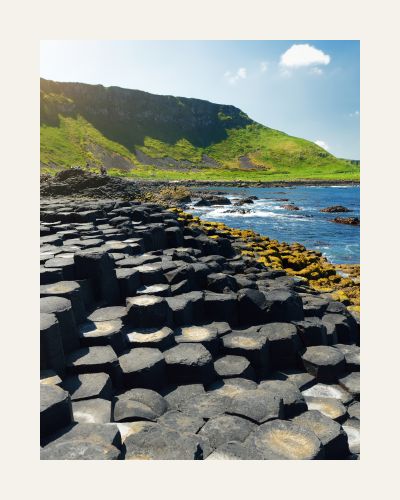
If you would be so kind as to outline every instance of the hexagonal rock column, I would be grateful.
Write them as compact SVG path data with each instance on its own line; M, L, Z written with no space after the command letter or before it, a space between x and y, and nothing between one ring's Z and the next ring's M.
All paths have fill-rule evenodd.
M62 376L65 371L65 360L61 337L61 334L58 321L54 314L42 313L40 315L40 370L51 369L53 370L58 374Z
M232 415L221 415L207 421L198 434L207 438L214 449L230 441L235 441L244 442L245 440L252 431L256 429L257 425L244 418Z
M313 347L308 347L302 356L303 363L306 370L312 375L316 377L319 382L334 382L343 374L345 366L345 361L344 356L341 352L334 348L329 346L311 346Z
M109 375L105 373L87 373L85 374L80 374L67 377L62 381L61 386L63 389L69 392L72 402L77 401L95 398L100 398L106 400L111 400L113 391L111 379Z
M222 337L223 347L224 353L246 357L250 362L259 377L268 374L270 364L269 353L269 348L268 341L265 336L258 334L258 332L250 333L249 332L243 333L239 331L235 331Z
M269 348L271 365L271 369L293 368L299 365L300 361L300 357L299 352L303 346L300 339L297 334L297 329L292 323L269 323L259 330L260 334L265 335L269 343Z
M170 325L172 321L172 312L165 298L149 295L144 296L130 297L126 299L126 302L128 314L127 320L131 326L143 328L162 327Z
M231 326L237 324L238 313L237 304L237 298L236 294L230 293L221 293L206 292L204 298L205 315L209 321L219 321L228 322Z
M305 400L309 411L315 410L335 421L339 422L343 422L347 415L347 409L339 399L332 398L305 396Z
M181 433L183 432L196 434L203 425L204 425L205 421L202 417L192 415L188 415L176 410L169 410L157 419L158 423L177 431Z
M273 394L271 394L266 391L251 390L240 390L233 391L232 395L229 399L227 413L244 417L258 424L260 424L273 419L284 417L283 403L281 398L277 397Z
M180 408L180 404L196 396L205 395L205 390L202 384L185 384L187 385L171 386L165 390L164 395L170 409L178 410Z
M141 285L140 276L139 272L135 269L121 267L115 270L118 283L120 291L120 297L124 300L128 297L135 295L137 290Z
M346 405L353 401L353 398L349 392L339 385L335 384L329 384L318 383L307 389L302 391L303 396L311 397L332 398L337 399Z
M336 459L345 458L349 453L347 438L346 434L338 423L318 411L308 411L292 419L293 422L301 427L306 428L315 433L324 446L326 459Z
M98 398L93 398L91 399L76 401L72 402L72 408L74 421L80 423L111 423L111 401Z
M339 384L355 398L353 399L359 400L360 396L360 373L358 372L352 372L347 375L339 379Z
M82 279L87 278L91 280L93 288L94 294L97 300L104 300L107 305L114 305L118 304L120 296L118 283L112 260L106 252L97 250L88 249L75 253L75 269L76 279Z
M215 379L216 375L214 369L212 357L210 353L204 346L199 343L182 343L164 352L165 360L167 368L167 374L169 382L178 384L193 383L209 384Z
M130 390L116 397L114 407L114 412L113 417L115 422L130 422L143 420L154 421L165 413L167 409L167 402L162 396L153 390L140 388Z
M275 420L262 425L251 434L245 443L255 448L262 453L264 459L275 460L289 459L290 460L312 460L324 458L324 451L321 442L315 434L306 428L300 426L288 421L280 420Z
M79 423L74 426L41 449L41 460L116 460L121 459L121 436L119 431L117 425L88 423Z
M187 343L200 343L210 352L212 356L216 356L218 353L220 348L221 342L216 328L205 326L188 326L177 329L174 333L176 344Z
M159 388L166 385L166 381L165 362L164 357L160 350L153 348L135 348L126 354L122 355L119 359L122 375L122 382L125 387L130 388L140 387L149 388Z
M230 397L219 394L215 391L195 396L191 398L183 401L179 404L179 410L186 414L198 416L204 419L209 419L217 416L226 413L230 402Z
M164 327L162 328L154 328L140 329L136 328L132 330L127 331L126 335L129 344L133 347L141 347L156 348L163 351L172 347L175 345L174 331L168 327Z
M58 296L63 297L71 301L71 303L75 318L77 323L80 323L86 319L86 311L80 285L75 281L60 281L56 283L45 285L41 285L40 292L41 297L54 296Z
M265 307L267 320L269 322L281 322L300 321L304 319L304 315L302 301L299 295L291 290L285 289L271 289L270 291L264 292L266 303Z
M108 373L115 382L118 382L119 370L118 359L114 351L111 346L94 346L92 347L85 347L71 353L67 358L67 368L69 372L73 374L90 373L96 373L101 372Z
M333 347L337 348L340 352L342 352L345 357L346 365L346 369L352 372L356 372L360 371L360 347L355 345L335 344Z
M85 347L102 346L110 345L117 354L121 354L127 346L127 341L126 336L122 322L119 318L115 320L94 322L92 321L87 321L79 326L79 330L81 341L81 345Z
M285 418L291 418L307 410L307 405L300 391L295 385L287 381L271 380L260 382L258 390L262 390L274 395L278 398L282 399L283 403Z
M252 380L255 380L256 374L248 359L242 356L228 355L217 359L214 363L214 368L218 376L222 378L229 378L240 377Z
M73 422L71 401L68 393L56 385L40 384L40 431L41 439L52 434Z
M327 333L326 326L322 323L321 319L314 317L308 317L302 321L295 322L298 332L299 336L306 347L312 346L327 345L328 343Z
M61 338L65 355L68 353L79 347L79 335L71 303L69 300L62 297L57 297L54 296L50 297L44 297L40 299L40 313L54 313L58 319L61 334Z
M192 434L180 433L160 424L154 424L144 428L133 434L131 434L125 439L126 455L126 460L201 460L203 457L203 450L201 440L197 435Z

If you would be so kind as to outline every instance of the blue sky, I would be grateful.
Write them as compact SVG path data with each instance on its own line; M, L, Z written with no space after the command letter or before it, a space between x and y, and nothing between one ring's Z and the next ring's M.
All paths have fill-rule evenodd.
M41 41L40 73L42 77L60 81L71 81L139 89L158 94L200 98L219 103L232 104L243 110L253 119L265 125L318 143L336 156L359 160L359 114L360 106L359 41L292 41Z

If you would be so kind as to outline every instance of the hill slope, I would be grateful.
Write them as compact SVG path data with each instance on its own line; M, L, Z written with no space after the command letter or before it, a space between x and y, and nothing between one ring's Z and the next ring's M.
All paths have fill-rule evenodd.
M41 167L45 169L57 169L77 165L94 167L105 166L111 173L145 177L242 180L334 179L357 180L359 176L359 166L335 157L312 142L293 137L255 122L239 109L233 106L215 104L202 100L150 94L142 91L77 83L61 83L41 79Z

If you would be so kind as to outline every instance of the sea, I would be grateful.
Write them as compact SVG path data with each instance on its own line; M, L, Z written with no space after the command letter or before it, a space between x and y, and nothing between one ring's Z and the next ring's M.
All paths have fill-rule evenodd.
M331 262L335 264L358 264L360 260L360 227L335 223L330 220L336 217L360 217L360 186L348 185L318 186L256 187L246 188L224 187L208 187L208 191L223 192L233 203L239 199L251 196L258 196L253 204L248 204L236 207L232 205L204 207L195 207L196 198L185 210L206 220L222 222L231 227L242 229L250 229L258 233L280 241L290 243L299 242L308 248L319 251ZM324 213L319 210L334 205L342 205L352 211L346 213ZM288 204L293 204L299 207L299 211L290 211L282 207ZM241 213L241 209L248 209L248 213Z

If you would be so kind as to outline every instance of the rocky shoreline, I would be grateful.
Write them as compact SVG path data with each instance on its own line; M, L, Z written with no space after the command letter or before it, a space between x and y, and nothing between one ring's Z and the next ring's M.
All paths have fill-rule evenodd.
M359 459L359 319L345 305L311 285L320 267L331 285L336 272L321 268L320 256L303 248L284 248L252 232L235 230L217 223L206 223L182 211L144 200L159 191L149 192L134 183L116 195L118 184L104 177L94 187L89 178L74 180L80 195L97 199L81 200L67 192L68 178L42 182L41 223L41 385L41 459L210 459Z

